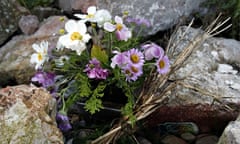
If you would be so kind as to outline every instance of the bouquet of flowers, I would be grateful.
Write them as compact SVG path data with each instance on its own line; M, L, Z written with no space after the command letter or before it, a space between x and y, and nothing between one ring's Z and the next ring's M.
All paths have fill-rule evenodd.
M118 88L128 100L122 108L122 114L129 116L134 124L133 108L138 96L137 90L141 89L145 78L149 76L150 71L154 70L162 75L166 74L169 70L170 65L168 57L160 46L152 42L144 42L140 32L145 28L150 27L150 22L144 19L130 18L126 12L121 16L115 16L113 20L111 15L108 10L103 9L97 10L96 6L92 6L87 9L87 14L74 14L79 20L70 19L65 24L65 29L60 30L61 35L57 43L56 48L52 50L48 49L48 42L44 41L39 44L33 44L32 46L36 53L32 54L30 62L34 64L37 72L32 79L33 82L36 82L51 92L51 94L59 100L60 110L57 118L64 122L58 126L63 130L67 130L72 127L68 123L67 112L71 105L77 101L81 101L85 103L85 110L93 114L103 108L103 102L102 98L107 94L106 91L108 91L108 95L113 93L112 87Z

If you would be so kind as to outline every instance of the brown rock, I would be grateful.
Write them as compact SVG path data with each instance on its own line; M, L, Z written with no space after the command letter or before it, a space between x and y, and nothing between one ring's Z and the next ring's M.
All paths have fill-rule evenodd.
M28 15L26 16L22 16L20 20L19 21L19 26L21 30L24 34L28 35L32 34L38 29L39 23L38 17L34 15Z
M54 17L50 17L43 22L41 23L39 28L33 35L27 36L21 35L13 37L9 42L0 49L0 75L2 75L5 77L0 77L1 84L0 85L3 86L10 84L13 82L19 84L24 84L22 83L28 84L35 71L34 66L30 64L30 58L32 54L34 51L32 47L33 42L34 43L39 43L44 40L49 42L49 48L54 48L58 39L59 35L58 36L59 29L64 28L65 23L67 19L68 18L64 17L65 21L60 21L60 16L52 16Z
M0 128L1 126L0 133L1 133L0 138L1 143L12 143L16 144L31 143L50 143L63 144L63 137L61 131L57 127L55 119L56 113L56 100L45 90L34 86L22 85L11 87L3 88L5 89L0 89Z

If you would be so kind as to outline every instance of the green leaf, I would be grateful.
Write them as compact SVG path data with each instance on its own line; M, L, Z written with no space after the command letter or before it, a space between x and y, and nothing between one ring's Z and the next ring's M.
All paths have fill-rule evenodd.
M96 113L96 111L101 111L99 110L103 108L102 101L99 99L95 97L92 97L88 100L87 100L85 104L86 104L84 108L92 114Z
M108 54L107 56L106 51L99 46L95 45L94 44L91 50L91 57L94 58L98 59L101 63L106 64L108 63Z

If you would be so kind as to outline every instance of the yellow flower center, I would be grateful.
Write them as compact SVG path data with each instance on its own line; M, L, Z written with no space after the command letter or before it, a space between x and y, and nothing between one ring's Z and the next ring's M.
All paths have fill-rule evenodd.
M119 23L116 24L116 28L119 32L123 27L123 25Z
M131 70L135 73L137 73L138 72L138 68L137 68L133 66L132 65Z
M43 55L40 53L38 53L38 60L41 61L43 60Z
M134 63L138 63L140 60L139 56L135 54L134 54L130 56L131 61Z
M71 40L82 40L82 35L78 32L73 32L71 35Z
M160 59L159 64L160 69L164 68L165 67L165 63L162 59L161 61Z
M89 14L85 17L88 18L93 18L94 16L94 14Z

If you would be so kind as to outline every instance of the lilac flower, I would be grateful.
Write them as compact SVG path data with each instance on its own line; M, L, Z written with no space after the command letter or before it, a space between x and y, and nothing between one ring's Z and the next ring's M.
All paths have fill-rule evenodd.
M128 23L135 23L137 25L145 25L146 27L150 27L151 26L150 21L147 20L142 18L135 18L127 17L126 20Z
M113 51L113 53L117 54L110 60L112 60L111 67L114 68L115 68L116 65L121 68L125 65L126 65L128 57L127 59L127 57L126 52L121 53L117 51Z
M165 55L165 56L157 60L156 64L157 68L157 71L161 74L165 74L169 71L170 67L170 63L168 58L169 57Z
M143 66L137 67L133 65L129 64L123 69L124 74L125 72L126 80L130 82L131 81L136 81L140 75L141 76L143 74L142 67Z
M52 86L54 86L55 80L55 74L50 72L47 72L39 71L33 76L35 77L32 77L31 81L36 82L37 82L43 86L41 87L48 88Z
M144 56L142 52L137 49L133 48L134 49L130 49L127 53L127 55L129 59L129 63L135 66L135 67L139 67L143 66L144 62Z
M152 60L154 58L158 58L158 59L162 57L163 57L164 53L164 51L161 47L154 43L149 43L151 44L146 44L142 46L142 47L144 51L145 59L148 60Z
M116 31L116 35L118 40L123 40L127 41L128 39L132 37L132 33L131 32L126 26L126 25L123 24L123 19L121 17L117 16L115 16L115 22L116 24L114 25L109 22L104 23L104 29L109 32L111 32Z
M84 72L87 72L88 77L92 79L106 79L108 75L108 71L107 69L103 69L100 65L100 62L95 58L94 58L88 62L90 63L88 65L87 63L85 70L84 68Z
M65 114L61 114L63 113L58 112L56 116L56 121L57 119L58 126L61 131L66 132L70 130L71 128L72 130L72 127L69 121L69 119L67 115Z

